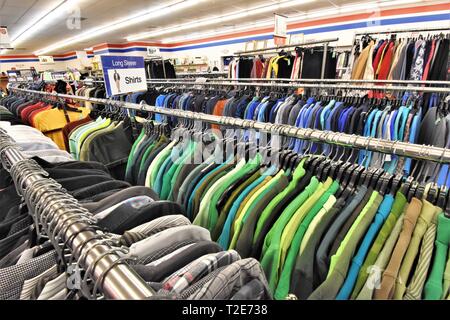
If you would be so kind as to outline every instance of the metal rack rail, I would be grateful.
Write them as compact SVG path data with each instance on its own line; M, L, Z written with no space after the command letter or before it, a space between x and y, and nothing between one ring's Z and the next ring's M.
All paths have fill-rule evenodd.
M450 149L423 145L413 144L405 142L374 138L327 131L299 128L288 125L274 124L222 116L218 116L195 112L151 106L144 104L137 104L109 99L104 99L61 94L44 92L18 88L12 88L13 91L42 95L52 96L62 98L83 101L89 101L97 104L110 105L122 108L147 111L174 117L208 122L214 124L223 125L247 129L254 129L265 132L311 141L353 148L362 149L412 158L422 160L426 160L441 163L450 163Z
M120 255L121 249L112 245L108 235L100 232L95 227L95 222L92 214L85 209L55 181L48 178L48 174L34 160L25 158L16 143L4 130L0 129L0 156L3 167L10 173L18 192L24 199L33 217L36 225L44 231L62 257L65 248L69 248L72 255L94 282L94 288L93 297L99 290L107 299L144 299L154 294L153 289L128 266Z
M148 84L162 84L185 85L196 85L219 86L237 86L243 87L247 86L264 87L297 88L295 87L322 89L329 89L342 90L346 89L363 90L388 91L412 91L434 93L450 93L450 87L447 88L443 87L431 87L399 86L368 85L362 84L322 84L320 79L317 84L313 83L294 82L290 83L277 83L255 82L234 82L217 80L203 83L191 81L177 81L155 80L148 80Z
M276 78L225 78L216 80L223 82L229 81L252 82L271 82L276 83L278 82L295 84L308 83L354 83L358 84L365 83L393 84L400 84L423 85L433 85L450 86L450 81L436 81L408 80L367 80L345 79L298 79ZM171 82L186 81L186 79L173 79L155 78L150 80L147 82L158 81L166 81Z

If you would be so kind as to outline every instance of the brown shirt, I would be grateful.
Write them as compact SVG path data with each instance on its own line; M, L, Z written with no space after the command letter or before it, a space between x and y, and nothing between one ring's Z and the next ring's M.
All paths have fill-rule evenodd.
M374 299L381 300L391 299L393 297L395 290L395 284L403 258L408 248L416 223L421 211L422 201L414 197L406 210L401 233L393 251L391 258L383 274L380 288L376 289L374 293Z

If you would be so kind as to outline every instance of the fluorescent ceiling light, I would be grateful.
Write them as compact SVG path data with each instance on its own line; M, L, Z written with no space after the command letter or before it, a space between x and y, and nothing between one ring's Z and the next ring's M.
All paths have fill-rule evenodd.
M47 8L44 12L41 12L32 19L30 23L27 24L17 32L11 36L11 47L15 48L24 42L37 33L41 31L46 28L56 20L60 19L70 13L73 8L76 7L80 0L64 0L62 1L58 1L57 4ZM5 53L5 50L0 53Z
M273 20L266 20L250 24L234 27L230 27L210 32L199 32L181 36L166 38L161 41L163 43L174 43L187 40L191 40L207 38L213 36L226 35L232 33L244 31L249 30L253 30L256 28L261 28L271 26L273 26Z
M126 37L127 41L134 41L149 38L160 36L162 35L176 32L195 28L205 26L221 23L228 21L236 20L268 12L274 13L278 10L301 5L315 1L316 0L286 0L275 4L262 5L242 10L219 16L202 19L192 23L188 23L149 32L140 33Z
M177 0L166 4L150 8L142 12L117 20L105 25L88 30L68 39L55 43L45 48L39 50L35 52L36 56L54 51L58 49L66 47L72 44L80 42L126 27L156 18L176 12L198 4L205 0Z
M381 7L396 6L406 4L422 2L421 0L397 0L393 1L388 1L380 2L374 1L341 6L333 8L329 8L321 10L314 11L310 11L303 13L299 15L291 16L288 19L289 22L297 21L302 18L305 19L310 19L328 16L335 16L339 14L348 13L354 13L363 11L370 12L376 9Z
M382 7L407 4L419 2L425 2L427 1L419 0L396 0L392 1L384 1L378 4Z

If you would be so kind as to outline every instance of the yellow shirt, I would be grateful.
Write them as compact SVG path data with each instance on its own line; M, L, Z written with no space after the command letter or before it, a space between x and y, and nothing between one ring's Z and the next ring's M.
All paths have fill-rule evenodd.
M66 148L64 140L64 136L62 130L67 123L83 119L91 112L88 108L77 108L82 112L67 111L67 120L64 111L57 108L47 110L40 112L35 116L34 121L35 127L42 132L48 137L52 139L58 146L61 150L66 150Z

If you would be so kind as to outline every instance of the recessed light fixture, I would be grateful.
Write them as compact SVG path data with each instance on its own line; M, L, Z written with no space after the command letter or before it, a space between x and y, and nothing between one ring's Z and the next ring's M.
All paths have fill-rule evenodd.
M178 0L158 6L152 7L139 13L119 19L108 24L93 28L79 34L36 51L35 54L38 55L45 54L68 46L72 44L77 43L126 27L163 16L171 14L175 12L181 11L189 7L194 6L204 1L205 0Z

